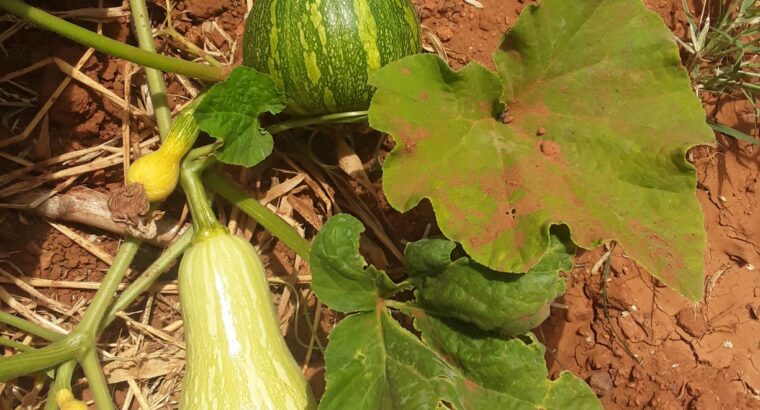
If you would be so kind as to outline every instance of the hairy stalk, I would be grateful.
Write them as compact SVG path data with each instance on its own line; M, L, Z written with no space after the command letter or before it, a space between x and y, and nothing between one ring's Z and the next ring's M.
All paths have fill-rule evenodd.
M211 145L192 150L183 162L180 177L192 218L195 231L194 240L202 240L216 235L220 233L226 232L226 228L219 223L212 209L204 187L200 179L200 175L206 168L214 163L214 158L210 156L202 157L213 152L215 146Z
M33 350L17 354L0 359L0 382L5 382L11 379L54 367L58 364L74 358L86 348L87 344L90 339L80 334L72 334L41 349Z
M98 326L110 304L116 291L124 276L140 245L140 241L137 238L127 237L120 247L111 267L103 280L99 289L74 332L76 332L82 329L94 335Z
M123 278L140 245L140 240L133 238L127 238L125 242L121 245L112 265L108 271L82 320L70 334L44 348L15 355L0 359L0 381L3 381L53 367L61 363L75 359L84 360L91 352L94 356L97 328L100 320L111 301L116 290ZM105 395L108 399L104 401L104 395L93 386L93 393L98 400L97 404L100 409L109 409L113 404L106 388ZM97 357L93 356L89 360L97 361ZM102 374L100 367L96 366L98 370ZM90 373L94 371L91 365Z
M0 360L0 380L6 380L49 368L61 363L68 362L75 358L79 359L89 380L97 404L100 409L113 409L113 403L94 348L98 329L119 284L123 278L140 245L140 240L128 237L119 250L112 265L82 320L71 334L62 338L41 332L22 319L17 320L13 319L6 321L32 333L37 332L40 336L58 340L45 348L15 355ZM201 78L216 80L223 78L224 70L214 69L210 67L164 56L132 47L98 35L16 0L0 0L0 7L43 27L102 51L144 65ZM152 95L156 107L167 106L159 100L165 100L165 87L162 81L151 81ZM172 124L168 109L157 111L157 116L161 116L159 123ZM147 16L138 12L142 17L137 25L145 27ZM168 132L169 126L165 126L160 130L163 137Z
M157 69L162 71L176 73L203 80L216 82L225 79L229 73L229 69L225 67L215 67L166 56L128 45L100 35L52 15L40 9L28 5L18 0L0 0L0 8L18 16L38 26L56 33L79 43L119 58L141 65Z

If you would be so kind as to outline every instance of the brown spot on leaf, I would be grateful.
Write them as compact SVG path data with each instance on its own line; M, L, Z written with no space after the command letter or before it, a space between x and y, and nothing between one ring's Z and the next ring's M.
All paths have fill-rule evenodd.
M402 119L397 119L393 128L399 131L394 135L398 141L399 139L403 145L403 151L407 153L412 153L414 152L419 141L429 138L430 132L428 129L415 127L408 122Z
M547 158L553 161L557 161L561 160L561 148L560 144L555 141L549 140L539 140L536 144L536 148Z
M420 94L420 99L423 101L428 101L430 97L429 98L429 94L425 91L422 91Z
M464 382L464 383L466 387L469 391L474 392L478 391L479 387L477 383L469 379L465 379Z
M482 101L478 102L478 104L479 109L485 114L490 116L492 113L492 106L491 102L487 101Z

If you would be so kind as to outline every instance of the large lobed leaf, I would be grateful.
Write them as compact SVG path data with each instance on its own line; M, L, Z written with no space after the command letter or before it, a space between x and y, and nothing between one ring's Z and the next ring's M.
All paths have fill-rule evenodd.
M410 410L443 408L464 409L602 409L596 397L586 384L569 373L563 372L557 380L548 381L544 358L544 347L533 337L501 339L470 327L422 315L415 321L424 336L422 341L400 326L384 308L377 311L360 313L348 317L332 330L326 353L326 391L320 403L320 409L367 409Z
M672 35L662 21L638 0L544 0L541 6L527 7L495 56L497 75L474 63L455 73L438 58L428 55L413 56L384 67L371 80L377 89L370 111L371 126L394 136L398 144L384 164L384 190L392 206L405 212L424 198L430 198L444 234L459 243L477 261L499 271L524 272L541 259L549 245L549 228L554 224L568 224L575 242L588 249L613 238L641 265L683 295L696 300L701 297L705 238L702 215L695 193L695 170L684 158L689 147L714 141L700 104L691 89L686 72L682 67Z
M495 332L488 332L462 322L436 318L436 313L414 305L391 302L387 299L400 289L382 272L367 266L358 249L359 236L363 229L361 223L347 215L339 215L330 219L318 234L311 252L313 288L320 300L332 308L352 314L343 319L331 332L326 354L326 390L319 407L325 409L426 409L443 408L466 409L600 409L599 402L587 386L569 373L564 373L555 381L548 381L543 348L531 334L505 340ZM466 281L469 276L478 274L465 264L463 271L451 267L467 258L451 262L452 243L440 239L410 245L406 255L408 268L419 278L439 278L438 288L445 289L445 280L452 280L453 288L464 284L454 273L460 272ZM518 284L510 284L494 278L501 292L484 295L484 299L525 310L525 305L538 309L547 294L555 295L556 289L528 291L522 302ZM565 247L558 244L544 263L553 277L569 258ZM422 340L401 326L387 308L391 305L415 318L415 325L422 335ZM459 298L462 303L451 305L450 310L468 309L465 298ZM497 300L505 294L514 299L506 303ZM557 288L556 279L550 279L551 288ZM471 315L483 315L483 311L470 311Z

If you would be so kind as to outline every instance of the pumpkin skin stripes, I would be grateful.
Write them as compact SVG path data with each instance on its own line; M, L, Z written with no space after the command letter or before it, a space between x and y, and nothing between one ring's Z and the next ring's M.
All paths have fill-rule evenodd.
M409 0L257 0L246 23L244 54L244 64L272 76L278 87L286 93L289 112L302 115L314 115L367 109L373 92L367 81L369 76L385 64L420 51L420 30L417 15Z

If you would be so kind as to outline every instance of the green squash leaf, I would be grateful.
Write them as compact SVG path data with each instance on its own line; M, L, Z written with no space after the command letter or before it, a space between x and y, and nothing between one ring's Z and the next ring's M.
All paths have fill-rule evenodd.
M537 265L526 273L505 273L494 271L465 257L452 261L450 255L455 246L454 242L433 239L420 241L410 244L405 253L409 274L417 285L416 295L418 305L428 313L441 317L454 318L474 324L484 330L497 330L503 335L513 336L522 334L537 326L548 317L551 302L565 292L565 280L559 276L559 271L571 269L574 250L565 246L556 236L552 235L549 250ZM436 261L423 271L418 270L424 261ZM445 266L440 263L444 258L449 259Z
M406 410L444 408L463 409L600 409L596 398L582 381L569 374L562 374L557 381L549 381L543 356L544 349L531 334L506 340L462 322L438 319L420 308L386 299L400 289L385 274L367 265L358 252L359 236L364 229L361 223L349 215L341 214L330 219L319 233L313 244L311 257L313 288L320 300L335 309L345 312L361 311L345 318L331 331L325 356L326 366L326 387L319 409ZM452 242L430 240L411 245L407 251L408 265L417 278L437 276L442 268L447 273L460 259L451 263ZM391 314L387 306L392 306L415 318L415 325L422 334L422 340L401 326ZM559 266L568 260L567 250L556 240L552 245L565 251L553 250L554 261L546 265ZM529 273L521 278L534 276Z
M495 56L498 75L472 63L457 73L433 55L412 56L385 66L370 81L377 89L369 114L372 127L391 134L398 143L384 164L384 190L391 205L405 212L427 197L432 203L445 236L460 243L473 259L497 271L526 272L543 257L550 245L549 230L552 225L568 224L574 242L588 249L613 238L648 271L685 296L697 300L702 296L705 236L701 211L695 192L696 172L684 157L688 147L714 142L713 134L705 124L702 106L694 95L671 34L661 20L638 0L543 0L541 7L527 7Z
M367 264L359 252L359 238L365 227L356 219L348 214L339 214L327 221L314 240L311 252L312 288L319 299L333 309L342 312L369 311L374 310L379 298L392 295L399 289L386 274Z
M343 320L331 331L325 357L327 373L325 393L320 402L319 409L393 409L434 409L441 399L454 403L466 392L456 381L457 375L446 363L412 334L401 327L384 309L378 312L368 312L351 315Z
M195 111L195 118L200 128L213 137L223 141L223 145L216 152L217 158L224 163L249 167L257 164L271 154L273 147L272 137L259 123L259 116L265 112L276 114L282 111L285 107L284 95L278 89L271 77L248 67L240 66L233 70L227 80L211 87Z
M429 315L418 315L415 321L415 327L422 332L422 341L436 351L450 363L455 364L467 379L466 383L471 392L472 408L547 409L601 409L601 405L595 395L583 381L567 372L563 372L557 380L549 381L544 358L545 348L530 332L520 337L504 339L466 324L450 320L441 320Z
M558 380L549 382L543 356L544 348L531 336L526 336L527 342L519 338L503 340L463 327L452 327L432 317L423 317L416 321L423 333L423 338L432 343L433 349L404 329L383 308L378 311L355 314L348 317L332 330L326 353L326 391L319 405L319 409L370 409L409 410L442 408L469 409L601 409L598 401L584 382L565 372Z

